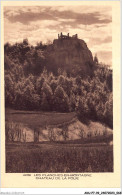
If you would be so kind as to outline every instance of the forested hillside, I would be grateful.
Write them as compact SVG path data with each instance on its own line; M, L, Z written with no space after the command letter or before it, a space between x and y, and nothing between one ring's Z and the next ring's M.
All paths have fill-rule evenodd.
M45 49L49 46L40 43L35 46L30 45L26 39L21 43L18 43L11 45L7 42L4 47L5 57L4 61L5 73L5 107L21 110L34 110L47 111L70 112L77 112L79 119L83 120L87 119L91 119L97 121L103 122L112 128L113 124L113 104L112 81L112 72L109 68L98 63L95 58L94 63L94 71L91 76L87 75L83 76L79 71L70 73L62 68L57 67L50 66L50 62L48 58L48 51Z

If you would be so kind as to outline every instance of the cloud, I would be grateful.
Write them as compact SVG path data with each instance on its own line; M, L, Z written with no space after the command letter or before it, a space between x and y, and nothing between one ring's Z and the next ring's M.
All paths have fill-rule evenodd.
M50 7L46 6L44 7L33 7L35 8L29 7L20 7L15 9L15 7L12 9L11 10L6 8L4 13L6 18L11 22L15 23L16 22L20 22L26 25L30 23L31 21L44 20L63 20L62 22L68 23L67 22L66 20L74 20L69 22L71 26L81 24L88 25L100 23L102 24L105 23L109 23L111 22L111 18L110 17L106 18L104 14L97 11L93 12L86 13L82 13L82 6L81 8L81 12L77 12L78 7L77 6L75 10L61 10L61 8L57 6L55 10Z
M22 41L24 38L28 38L29 42L34 45L38 42L42 41L43 42L47 42L48 40L52 41L57 38L58 33L62 32L65 34L69 33L72 35L77 33L79 38L85 40L89 48L93 52L93 56L96 52L101 61L108 59L109 63L110 61L112 48L111 44L112 40L112 18L111 7L105 6L98 7L96 6L55 6L51 7L47 6L25 6L23 7L9 6L5 7L4 14L4 18L5 42L13 43Z
M103 37L99 37L93 38L91 39L92 45L99 45L105 43L111 43L112 41L112 36L108 36L104 38L104 35Z

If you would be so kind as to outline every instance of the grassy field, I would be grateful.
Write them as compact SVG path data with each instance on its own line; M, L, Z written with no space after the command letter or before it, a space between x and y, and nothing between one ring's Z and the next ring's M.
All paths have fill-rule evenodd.
M54 172L52 173L64 172L62 173L69 172L112 172L113 170L113 150L112 146L103 145L99 144L88 144L84 145L80 144L63 144L51 143L47 142L49 143L32 144L34 143L12 143L6 144L6 172L11 173L27 173L31 172L36 173L36 172L40 173L44 172L49 173Z
M5 118L6 121L12 121L14 122L26 124L28 127L33 128L48 125L56 125L60 124L65 123L72 120L76 115L76 113L64 113L50 112L46 112L30 111L20 111L7 109L6 111Z

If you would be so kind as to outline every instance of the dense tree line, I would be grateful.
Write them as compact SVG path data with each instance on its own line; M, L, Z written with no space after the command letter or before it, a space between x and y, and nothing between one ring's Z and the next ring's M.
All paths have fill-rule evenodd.
M112 84L112 70L111 70L105 66L97 64L96 68L92 77L88 76L84 78L79 75L75 76L69 75L64 70L58 69L56 73L52 71L51 73L46 66L47 62L49 63L46 58L45 49L48 46L41 43L34 47L29 45L28 40L23 40L23 43L17 43L11 46L9 43L5 44L4 50L5 52L5 59L4 63L5 69L5 103L6 107L9 107L14 109L29 110L55 111L62 112L69 112L76 111L78 115L81 120L86 118L103 122L112 127L113 121L113 107Z

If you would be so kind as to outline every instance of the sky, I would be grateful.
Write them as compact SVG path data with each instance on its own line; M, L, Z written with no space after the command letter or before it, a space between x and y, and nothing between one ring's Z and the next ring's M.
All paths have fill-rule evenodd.
M27 38L30 44L35 45L41 41L44 43L57 39L59 33L67 34L68 32L71 36L74 34L78 34L78 38L84 40L91 51L93 55L97 55L99 61L108 65L112 65L112 10L110 6L29 6L5 6L4 9L4 39L5 43L8 42L12 44L14 43L23 41L23 39Z

